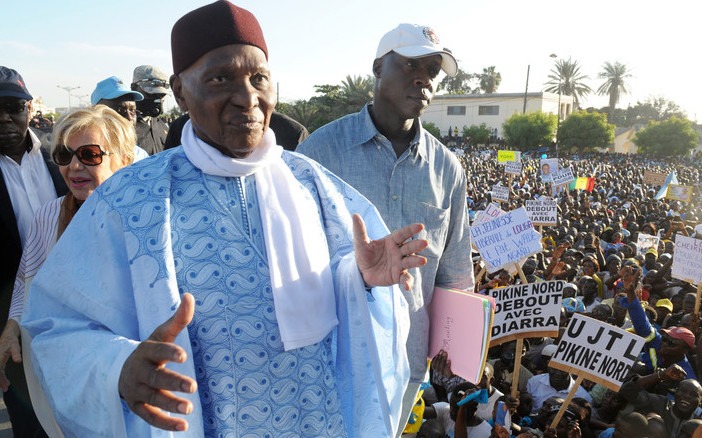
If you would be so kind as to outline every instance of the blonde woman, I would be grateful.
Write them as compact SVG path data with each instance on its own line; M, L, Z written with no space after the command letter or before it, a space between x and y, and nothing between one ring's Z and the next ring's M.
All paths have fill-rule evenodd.
M52 157L69 189L68 194L46 204L38 211L28 232L25 246L15 281L8 321L0 337L0 386L5 392L11 383L3 371L9 358L16 362L22 362L20 343L20 321L29 284L81 205L96 188L118 170L132 163L134 159L135 132L131 124L116 112L106 106L99 105L92 108L76 110L63 117L54 129L54 141L52 147ZM46 430L47 426L38 409L36 413ZM37 401L30 385L33 404L37 407ZM25 362L25 372L29 371Z

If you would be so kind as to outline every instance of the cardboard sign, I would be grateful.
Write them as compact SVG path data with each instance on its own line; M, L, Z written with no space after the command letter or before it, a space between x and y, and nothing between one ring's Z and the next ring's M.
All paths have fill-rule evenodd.
M656 172L649 170L644 170L643 181L644 184L648 184L654 186L660 186L664 184L667 174L665 173Z
M473 243L477 248L486 264L488 272L492 273L509 264L542 251L541 236L533 227L523 206L484 223L477 225L473 224L471 228L471 235Z
M667 192L665 197L669 199L682 201L684 202L688 202L692 199L693 191L693 187L675 184L670 184L668 187Z
M436 287L434 291L429 311L431 323L429 337L429 358L433 358L442 348L451 359L452 372L471 382L478 384L481 380L490 342L490 328L493 322L494 310L494 301L489 297L468 292L451 289L445 289Z
M567 184L575 180L572 168L568 167L569 168L564 168L560 169L556 172L552 172L552 181L554 186L562 185Z
M508 201L509 199L509 187L506 186L496 185L492 187L492 199L495 200L504 201Z
M503 150L498 150L497 159L498 163L503 163L519 161L521 160L521 152L517 151Z
M509 174L520 175L521 175L522 171L522 162L520 161L513 161L515 162L510 161L505 163L505 173Z
M671 275L678 279L699 285L702 283L702 240L677 234L675 237L675 241L673 262L671 270Z
M645 255L646 251L651 248L658 250L658 246L660 238L659 237L643 233L639 233L637 243L637 255Z
M568 326L557 346L556 351L549 362L549 366L585 377L615 391L619 390L645 343L645 339L613 325L576 313L572 316Z
M503 288L491 289L488 294L494 298L496 307L495 314L491 335L491 347L514 339L518 337L558 337L561 306L562 291L566 282L560 281L548 281L519 285Z
M534 225L541 225L546 226L557 225L558 214L557 203L553 198L543 197L537 200L525 200L525 208L530 219Z

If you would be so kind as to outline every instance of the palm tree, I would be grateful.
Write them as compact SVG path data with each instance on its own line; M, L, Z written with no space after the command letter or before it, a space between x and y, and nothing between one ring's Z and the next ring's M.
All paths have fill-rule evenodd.
M562 59L557 60L554 67L548 76L549 80L546 84L547 86L543 91L573 96L574 100L574 109L578 109L583 98L592 92L591 88L582 81L590 78L586 75L582 74L580 70L581 68L577 61L573 61L569 58L567 61Z
M483 68L483 73L479 75L479 83L480 89L485 93L490 94L496 92L501 82L501 74L495 70L495 66L491 66L487 68Z
M475 75L464 71L459 68L457 73L455 76L451 77L447 75L441 80L437 87L437 91L445 90L448 94L470 94L472 91L471 82L475 77Z
M629 91L625 80L631 77L626 65L616 62L613 64L609 62L605 62L603 66L603 71L598 74L598 78L606 80L604 81L597 90L598 95L609 95L609 114L612 114L619 99L622 94L628 94Z
M345 99L346 113L351 113L359 111L365 104L372 101L374 89L374 79L371 75L367 75L364 77L347 75L346 80L342 81L342 85L341 92Z

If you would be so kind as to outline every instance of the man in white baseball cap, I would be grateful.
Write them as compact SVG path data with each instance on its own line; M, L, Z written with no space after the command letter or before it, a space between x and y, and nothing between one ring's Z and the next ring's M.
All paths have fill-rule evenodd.
M423 222L430 247L421 254L427 256L427 265L411 271L418 280L410 291L403 291L408 304L411 325L407 348L411 371L410 384L403 398L402 428L407 421L421 383L426 380L429 329L430 323L428 310L435 286L472 291L474 283L469 227L466 203L466 176L456 156L421 126L420 117L429 105L434 95L441 70L450 75L455 75L458 69L456 59L440 42L435 32L425 25L401 24L381 37L372 66L375 82L373 101L362 108L360 112L346 116L316 130L295 150L316 160L358 190L374 204L391 230L409 222Z

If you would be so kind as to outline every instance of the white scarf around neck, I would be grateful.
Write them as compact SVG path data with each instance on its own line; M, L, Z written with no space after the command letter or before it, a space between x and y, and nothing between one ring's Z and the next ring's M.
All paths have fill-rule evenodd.
M217 176L240 177L255 175L256 188L265 241L276 315L285 351L300 348L321 341L337 324L335 295L325 232L317 212L318 206L309 193L294 176L282 158L283 148L276 145L275 136L271 129L267 129L261 142L247 158L237 159L225 155L197 137L189 120L184 126L181 140L186 156L193 165L205 173Z

